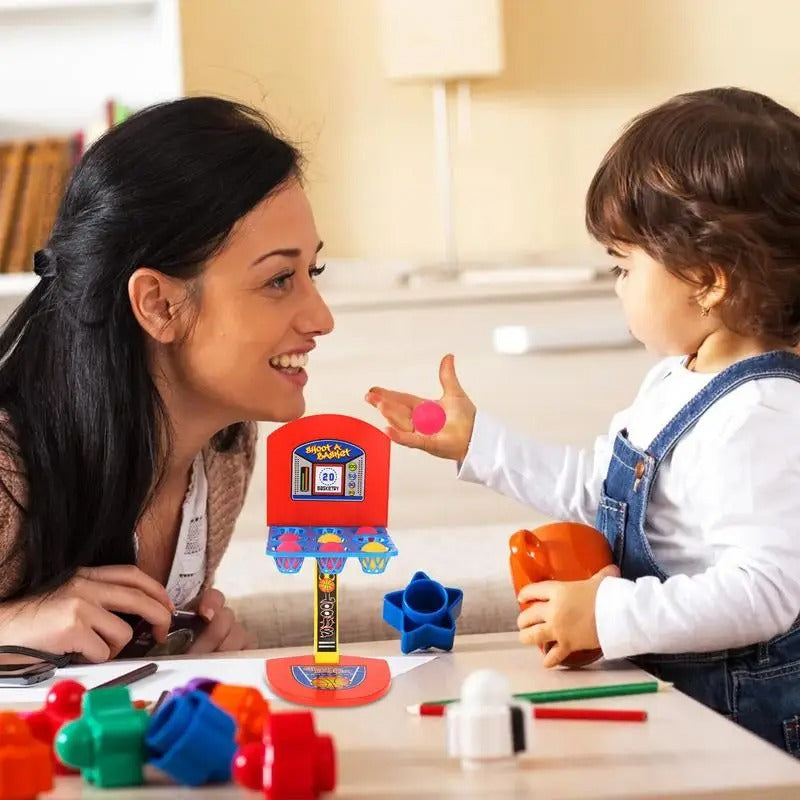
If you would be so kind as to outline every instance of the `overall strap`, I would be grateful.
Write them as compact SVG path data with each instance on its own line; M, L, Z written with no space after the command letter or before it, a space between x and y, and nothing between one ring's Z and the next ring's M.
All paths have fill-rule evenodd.
M774 351L749 358L735 363L718 374L696 395L686 403L655 438L646 450L659 463L669 454L683 435L694 426L703 414L718 400L740 386L750 381L767 378L786 378L800 382L800 356L787 351Z

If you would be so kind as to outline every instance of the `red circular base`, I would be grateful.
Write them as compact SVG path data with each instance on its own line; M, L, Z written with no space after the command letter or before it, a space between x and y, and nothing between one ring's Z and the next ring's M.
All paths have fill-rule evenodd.
M269 686L277 696L289 702L305 706L328 707L344 707L368 704L384 696L391 686L391 675L387 662L381 659L341 656L337 665L315 664L313 655L270 659L266 661L266 675Z

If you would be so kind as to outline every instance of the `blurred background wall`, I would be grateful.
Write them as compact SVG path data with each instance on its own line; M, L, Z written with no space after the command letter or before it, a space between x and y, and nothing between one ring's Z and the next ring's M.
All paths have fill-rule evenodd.
M630 117L678 92L733 83L770 94L789 105L800 106L800 44L800 2L785 0L504 0L505 68L498 77L473 82L470 133L459 141L452 102L454 215L460 252L465 258L494 259L540 251L580 250L588 245L583 229L582 201L585 189L604 152ZM433 259L441 256L440 218L436 198L431 92L426 84L397 85L384 75L379 0L182 0L181 11L185 91L220 93L262 106L292 136L304 143L310 156L309 189L330 253L345 257Z

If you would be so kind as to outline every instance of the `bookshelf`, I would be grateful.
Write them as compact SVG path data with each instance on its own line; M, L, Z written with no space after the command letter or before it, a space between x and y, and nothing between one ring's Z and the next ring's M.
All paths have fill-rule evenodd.
M82 128L101 116L105 101L111 98L133 108L181 95L183 90L179 0L0 0L0 95L3 99L0 111L0 137L63 134Z
M158 0L0 0L0 13L7 11L22 11L39 10L50 11L68 9L111 6L154 6Z
M111 98L132 109L183 95L179 0L0 0L0 142L67 136L97 125L104 117L106 102ZM22 297L36 283L36 277L26 272L0 275L0 297ZM29 269L29 264L14 264L13 268Z

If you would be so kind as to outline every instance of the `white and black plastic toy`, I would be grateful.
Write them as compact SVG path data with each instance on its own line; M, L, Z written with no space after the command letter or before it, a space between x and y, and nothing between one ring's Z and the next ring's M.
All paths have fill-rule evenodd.
M512 698L508 678L493 670L483 669L471 673L463 683L460 702L448 705L446 711L447 738L449 755L460 758L464 769L474 769L486 766L513 764L516 756L530 748L532 733L533 714L531 703L518 701Z

